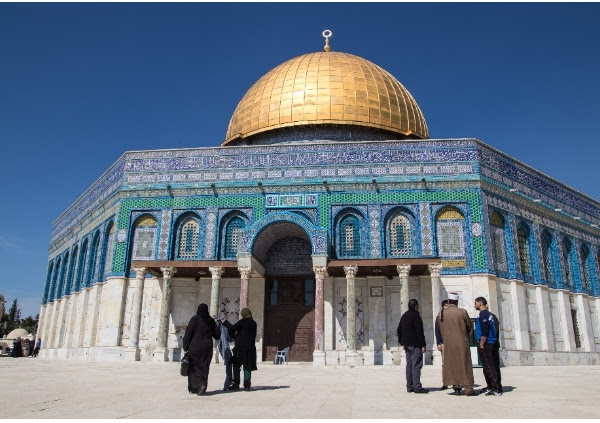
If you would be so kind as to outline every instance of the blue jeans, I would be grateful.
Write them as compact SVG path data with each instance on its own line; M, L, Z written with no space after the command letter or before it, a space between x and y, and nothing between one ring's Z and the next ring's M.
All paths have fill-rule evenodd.
M232 383L233 375L232 365L231 360L229 360L224 362L226 373L226 377L224 385L224 388L226 388Z

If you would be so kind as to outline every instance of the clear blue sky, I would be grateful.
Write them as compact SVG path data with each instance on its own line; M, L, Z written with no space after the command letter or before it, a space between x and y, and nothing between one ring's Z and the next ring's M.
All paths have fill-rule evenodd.
M361 56L391 72L414 96L425 115L432 138L476 137L595 199L600 199L598 176L600 97L600 4L192 4L110 4L14 4L0 3L0 131L2 191L0 214L0 290L10 303L17 296L24 316L38 313L47 263L51 223L126 150L216 146L223 140L230 116L244 93L259 77L278 64L297 55L323 49L322 30L332 29L331 48Z

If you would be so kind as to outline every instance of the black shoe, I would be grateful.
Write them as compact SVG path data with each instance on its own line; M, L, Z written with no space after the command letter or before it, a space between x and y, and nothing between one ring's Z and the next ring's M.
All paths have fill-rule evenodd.
M502 396L502 391L499 391L491 390L484 395L488 396Z
M414 391L414 389L412 388L407 388L407 392L409 393L413 393Z
M251 389L251 382L247 381L249 382L244 381L244 391L250 391Z
M239 390L239 383L236 383L234 382L230 384L227 389L230 390Z
M489 394L487 393L493 390L491 389L493 388L488 387L487 387L483 389L481 389L479 393L485 395Z
M462 394L461 393L462 388L461 387L453 386L452 389L453 387L454 394L458 396L458 395Z
M415 390L414 388L414 393L424 394L429 393L429 390L428 389L420 388L416 388Z

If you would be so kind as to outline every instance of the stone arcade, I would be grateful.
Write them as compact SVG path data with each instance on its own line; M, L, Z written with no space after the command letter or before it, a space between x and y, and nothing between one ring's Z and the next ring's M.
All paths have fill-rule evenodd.
M389 72L358 56L330 51L328 42L324 51L306 54L286 61L261 77L243 97L232 116L222 147L126 152L53 223L47 272L37 337L43 339L41 357L101 360L179 360L185 326L201 301L209 304L211 315L236 322L240 308L250 306L258 325L257 349L260 360L272 360L277 350L291 346L290 361L311 361L316 365L400 364L401 358L395 329L410 297L419 299L429 343L427 363L441 364L434 346L433 319L448 291L460 292L462 305L474 318L473 298L484 296L501 320L501 355L505 364L598 364L600 352L600 288L600 204L476 139L430 139L424 117L412 96Z

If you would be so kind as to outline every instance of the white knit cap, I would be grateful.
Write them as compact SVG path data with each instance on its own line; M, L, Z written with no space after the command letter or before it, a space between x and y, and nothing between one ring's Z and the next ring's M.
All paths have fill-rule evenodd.
M459 295L456 293L449 293L448 295L448 299L451 300L453 300L458 301L459 299Z

